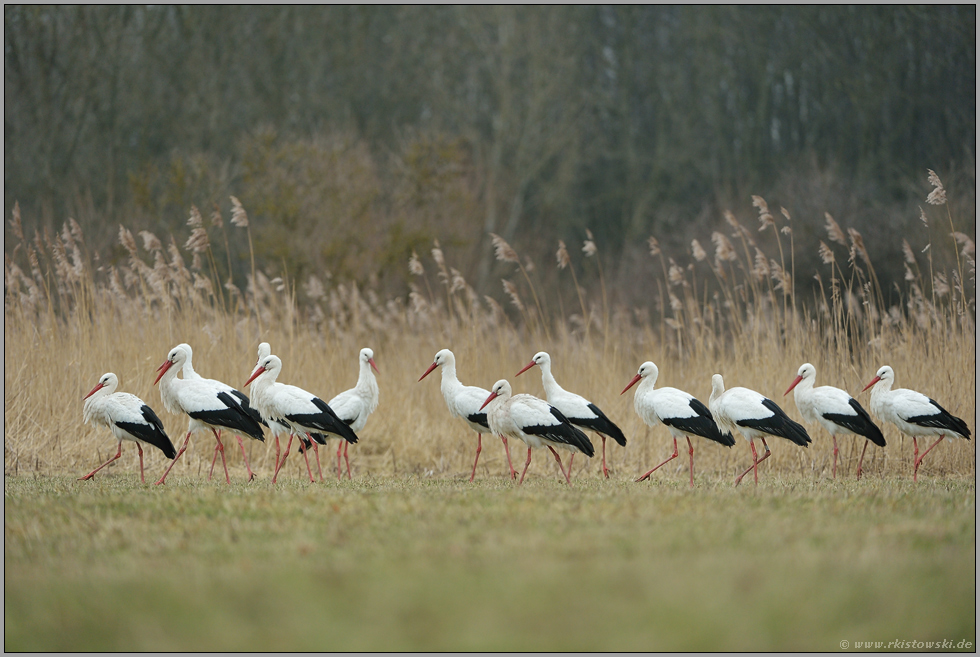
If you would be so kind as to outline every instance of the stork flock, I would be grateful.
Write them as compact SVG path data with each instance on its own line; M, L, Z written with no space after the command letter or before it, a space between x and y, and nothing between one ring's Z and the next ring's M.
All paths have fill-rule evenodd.
M231 432L240 446L249 481L254 477L241 436L264 442L263 426L275 438L276 456L272 480L275 484L297 437L311 483L315 481L308 453L312 447L320 482L323 478L318 446L337 438L337 479L342 479L344 458L348 480L352 478L347 450L378 406L379 394L373 350L364 347L358 354L359 372L356 386L325 401L311 392L278 381L284 364L265 341L258 346L257 361L243 387L250 387L251 397L225 383L200 376L193 368L191 347L184 342L171 349L156 376L165 409L188 417L187 435L177 451L155 411L133 394L117 392L118 376L107 372L84 398L83 421L109 428L119 443L116 455L80 479L87 480L121 456L123 439L135 442L139 451L141 480L144 484L143 444L159 448L171 462L156 484L164 484L172 468L187 449L192 433L209 430L216 439L209 480L220 454L226 482L230 482L221 434ZM551 356L539 351L516 376L538 366L546 399L527 394L514 394L509 380L500 379L489 390L460 383L452 350L441 349L418 381L441 368L441 390L450 414L477 433L477 449L469 481L474 481L484 433L498 436L503 442L511 479L518 479L511 459L509 438L520 440L528 449L518 484L523 484L534 449L548 448L567 484L571 485L572 463L577 452L593 458L596 450L585 431L595 432L602 440L602 473L607 479L606 437L625 447L626 438L622 430L594 403L559 386L552 372ZM805 428L763 394L740 386L726 389L723 377L715 373L707 406L689 393L670 387L655 387L660 373L656 363L645 361L620 394L635 386L634 407L639 418L651 428L663 423L673 439L673 453L635 481L647 480L658 469L678 456L678 438L687 440L691 484L694 488L694 436L732 448L736 430L748 441L753 463L734 480L737 487L750 471L758 485L758 466L772 454L766 438L780 437L805 448L813 441ZM913 439L913 481L924 458L942 439L970 439L970 427L926 395L907 389L892 389L896 375L890 366L882 366L862 392L871 388L870 409L881 420L890 422ZM867 443L885 447L884 436L867 411L847 391L831 386L815 386L816 368L804 362L784 396L792 390L797 409L806 422L822 426L833 438L833 475L836 479L839 434L866 438L856 472L860 480ZM920 456L918 438L938 437ZM764 452L760 459L754 440L761 440ZM569 452L566 468L558 451Z

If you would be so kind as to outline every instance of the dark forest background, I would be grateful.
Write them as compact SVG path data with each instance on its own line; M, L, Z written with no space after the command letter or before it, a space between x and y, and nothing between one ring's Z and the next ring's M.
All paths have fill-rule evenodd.
M862 234L886 291L902 277L902 238L918 244L949 238L949 222L923 227L918 211L930 189L926 169L936 170L947 190L955 229L975 237L976 62L975 6L827 7L206 7L152 6L72 7L5 6L4 202L7 214L18 201L27 231L59 228L69 216L81 223L91 249L126 255L116 241L119 225L185 240L190 207L229 214L234 194L249 212L259 267L302 280L312 272L397 295L407 292L409 254L425 254L437 238L452 264L480 291L500 291L489 233L499 234L534 263L543 285L554 280L557 240L567 241L576 267L592 267L579 251L588 229L594 235L611 295L626 303L645 293L640 278L659 265L650 258L646 239L652 235L682 265L691 261L691 239L709 246L712 230L728 231L723 214L729 209L747 226L758 217L750 196L763 196L781 223L781 206L791 214L796 271L818 270L826 213ZM230 258L216 257L216 266L243 280L250 266L241 233L231 233Z

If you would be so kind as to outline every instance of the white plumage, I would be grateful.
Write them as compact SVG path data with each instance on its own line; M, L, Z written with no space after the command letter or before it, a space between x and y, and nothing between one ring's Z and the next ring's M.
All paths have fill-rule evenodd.
M311 393L295 386L280 383L276 380L282 368L282 362L276 355L269 355L259 362L245 385L252 385L253 404L267 422L271 420L289 427L291 433L285 452L279 461L277 452L277 468L273 478L274 483L289 454L293 434L305 435L312 440L316 439L314 434L333 433L350 442L357 442L357 436L346 423L342 421L324 401ZM311 481L313 480L305 449L303 457L307 457L307 466Z
M602 468L604 476L608 478L608 469L606 465L605 445L607 434L622 446L626 446L626 439L621 429L615 424L592 402L577 394L567 391L558 384L551 371L551 356L544 351L536 353L532 359L516 376L521 374L536 365L541 369L542 381L548 403L562 412L570 423L582 429L592 430L599 434L602 444ZM574 457L574 452L569 462L569 474L571 470L571 462Z
M864 454L869 440L884 448L886 443L880 430L873 422L865 409L844 390L830 386L815 387L816 368L811 363L805 363L799 368L797 376L784 395L792 390L797 408L801 415L806 421L823 426L832 436L834 458L832 476L836 478L838 447L836 437L838 433L859 435L866 438L857 469L857 479L861 477Z
M436 353L432 363L419 379L420 382L437 367L441 367L441 381L440 388L451 416L462 419L468 427L478 433L478 445L470 481L474 480L476 468L482 448L482 433L490 431L487 419L487 413L480 408L489 394L487 390L474 386L464 386L457 377L455 356L451 350L443 349ZM516 474L512 465L507 436L500 435L501 440L504 444L511 478L516 478Z
M735 387L726 391L723 378L719 373L712 376L712 392L709 399L709 409L721 433L733 433L737 429L749 442L753 457L753 466L738 476L735 482L736 487L748 471L753 471L756 483L758 483L757 466L771 455L765 436L779 436L805 447L812 441L803 426L791 420L773 401L758 393L743 387ZM761 439L766 451L762 459L758 458L754 444L756 438Z
M649 478L652 473L665 464L678 456L677 438L686 438L689 446L690 472L690 486L693 487L694 466L693 449L690 439L691 435L701 436L729 447L734 446L734 439L730 433L721 433L708 408L701 402L688 393L672 387L655 388L659 373L658 367L652 361L646 361L640 367L637 373L621 393L622 395L639 381L634 397L634 407L637 414L646 425L654 427L662 423L669 431L674 441L674 451L670 457L637 479L638 482Z
M244 434L256 440L265 441L258 415L250 406L248 398L241 392L222 382L201 377L193 369L191 347L184 342L171 350L162 365L158 368L159 374L154 384L159 383L162 401L169 412L189 415L188 431L183 444L173 461L157 484L163 484L174 464L186 450L191 434L201 430L211 430L217 441L226 475L226 482L230 484L223 445L220 438L221 431L227 429L234 433L241 448L250 481L255 477L248 462L240 435ZM185 378L179 380L176 376L182 370Z
M881 419L893 423L901 432L913 437L914 453L914 471L913 480L917 482L917 471L923 459L944 437L949 440L955 437L969 439L971 432L965 421L949 413L934 400L921 393L903 388L892 390L895 378L894 372L890 366L882 366L864 389L872 388L870 404L872 412ZM918 452L917 437L938 436L938 439L919 457Z
M512 395L512 388L507 380L498 380L481 407L487 407L487 419L491 431L496 434L522 440L528 447L527 459L519 483L522 483L531 460L531 448L547 447L553 454L566 480L570 485L570 477L563 467L555 446L572 452L579 451L590 457L594 456L594 448L586 435L567 421L563 414L547 402L531 395L525 394Z
M127 440L135 442L139 451L141 483L145 483L142 445L146 444L159 448L167 458L174 459L176 451L160 420L153 410L138 397L130 393L116 392L119 377L110 372L103 375L96 386L85 396L83 408L83 421L94 426L107 426L118 441L117 454L91 472L79 480L90 480L97 472L121 456L122 441Z
M369 348L362 348L359 353L359 374L355 387L340 393L331 399L328 404L341 420L347 423L356 434L365 426L369 415L377 408L379 401L379 388L374 372L378 371L374 359L374 351ZM338 481L341 477L340 463L341 447L343 447L343 454L347 469L348 479L352 479L347 451L349 444L346 440L341 440L338 446L337 460L338 472Z

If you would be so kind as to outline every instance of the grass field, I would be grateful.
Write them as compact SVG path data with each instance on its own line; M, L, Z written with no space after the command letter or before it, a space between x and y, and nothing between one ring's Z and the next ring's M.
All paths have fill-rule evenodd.
M684 477L643 484L584 476L570 489L557 482L557 470L515 486L503 477L484 477L471 484L459 480L410 477L361 478L349 483L308 484L298 478L227 485L176 477L160 488L140 486L132 473L111 474L85 483L69 477L5 477L5 651L471 650L647 651L652 650L839 650L840 641L967 640L976 646L975 482L972 477L925 478L917 487L906 477L831 480L769 473L759 486L732 488L730 478L699 477L698 488L688 491Z

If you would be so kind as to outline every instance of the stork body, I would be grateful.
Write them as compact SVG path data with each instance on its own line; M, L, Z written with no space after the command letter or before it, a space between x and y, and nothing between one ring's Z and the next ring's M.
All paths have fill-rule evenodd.
M758 481L757 466L769 457L771 453L765 436L777 436L785 438L798 445L805 447L812 442L804 427L791 419L771 400L757 392L741 387L736 387L726 390L722 375L714 374L712 378L712 391L709 401L709 409L721 433L733 433L736 429L748 440L753 456L753 465L740 475L735 482L736 487L748 471L753 471L756 485ZM766 450L764 456L759 459L754 444L756 438L760 438Z
M487 390L474 386L465 386L457 378L455 356L449 349L443 349L436 353L433 362L418 381L423 379L437 367L441 367L441 381L440 388L451 416L463 420L467 426L478 434L478 445L471 475L470 482L474 481L476 468L482 449L482 433L490 432L487 415L481 406L489 394ZM505 448L511 479L516 478L510 455L507 436L499 435Z
M116 392L118 377L112 372L103 375L96 386L84 397L83 421L94 426L101 425L107 427L118 441L117 454L91 472L79 480L89 480L100 470L121 457L122 440L127 440L135 442L139 451L141 483L145 483L143 453L142 444L151 445L161 450L167 458L174 459L176 451L159 418L151 408L138 397L130 393Z
M254 476L246 457L241 435L246 435L256 440L265 441L257 413L250 405L247 397L239 391L219 381L201 377L192 368L192 349L186 344L180 344L170 351L167 358L159 368L159 375L154 383L159 384L162 401L169 412L186 414L189 418L188 431L183 444L169 467L157 484L163 484L173 466L186 450L191 434L197 431L210 430L214 435L221 455L226 476L226 483L230 483L223 446L220 435L223 430L228 430L235 434L241 448L250 481ZM176 375L183 369L184 379L179 379Z
M903 433L913 437L914 453L914 469L913 480L917 482L917 471L923 459L944 437L948 440L955 438L970 439L971 432L965 421L951 414L934 400L921 393L903 388L892 390L895 378L894 372L890 366L881 366L875 377L864 389L872 388L870 403L871 410L878 418L892 423ZM937 440L919 456L917 438L938 436Z
M797 409L805 420L823 426L832 437L834 458L832 476L836 478L838 447L836 437L837 433L858 435L867 439L862 450L857 470L857 479L861 478L863 461L868 442L884 447L886 443L881 431L874 423L866 410L844 390L830 386L814 387L816 374L815 367L809 363L805 363L799 368L797 376L784 395L792 390Z
M649 478L652 473L671 460L678 456L677 440L683 437L688 441L690 464L690 487L694 487L694 453L690 436L700 436L728 447L734 446L735 441L731 433L721 433L709 409L701 402L688 393L672 387L654 388L660 371L653 362L647 361L642 364L634 377L624 389L621 394L639 382L634 397L634 407L637 414L647 426L654 427L661 424L667 427L673 439L674 451L670 457L637 479L638 482Z
M517 375L521 374L536 365L541 369L542 381L548 403L559 410L572 424L582 429L595 431L600 437L602 444L602 468L604 476L608 478L608 469L606 465L606 437L610 436L621 446L626 446L626 439L621 429L606 416L595 404L581 396L563 389L556 381L551 370L551 358L547 352L538 352L532 359ZM569 464L569 474L571 469L571 458Z
M327 403L338 417L350 427L355 434L363 429L369 416L377 408L379 401L379 388L374 372L378 372L373 356L374 352L369 348L362 348L359 353L359 374L355 387L338 394ZM343 440L339 440L337 454L337 475L339 481L341 477L340 459L342 446L344 460L346 464L348 479L352 479L347 450L350 442Z
M253 404L267 421L273 420L289 428L290 436L285 452L279 460L273 481L275 481L288 456L294 434L317 440L312 434L335 434L349 442L354 443L358 440L356 433L338 417L328 404L311 393L295 386L280 383L276 380L282 368L282 362L276 355L270 355L260 361L245 385L252 385ZM312 482L313 479L307 457L307 467Z
M499 380L493 387L480 409L487 407L487 418L490 429L495 434L519 439L528 446L527 459L519 483L522 483L531 460L532 448L547 447L553 454L566 481L570 486L570 476L565 470L555 447L585 454L588 458L594 456L594 447L585 434L569 422L561 412L547 402L531 395L525 394L512 395L512 388L507 380Z

